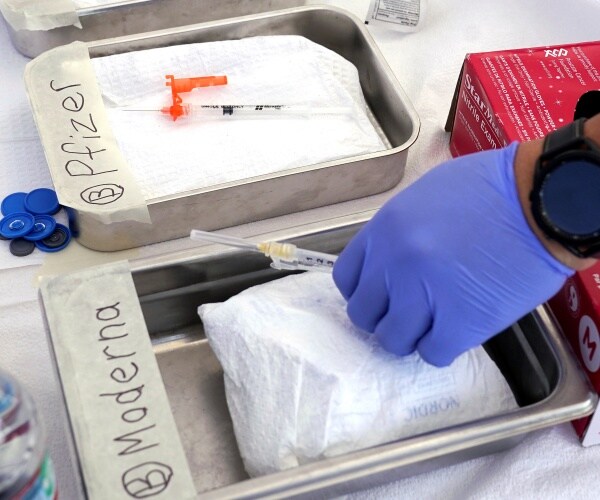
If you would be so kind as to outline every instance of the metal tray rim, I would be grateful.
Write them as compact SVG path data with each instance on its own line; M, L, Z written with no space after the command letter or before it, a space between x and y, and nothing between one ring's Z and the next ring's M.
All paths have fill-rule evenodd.
M201 195L207 193L220 191L229 188L262 182L283 177L288 177L317 170L322 170L356 162L368 160L381 157L390 156L400 153L408 149L415 141L382 151L381 151L323 162L310 165L296 167L282 171L275 172L214 185L156 197L146 200L148 206L157 204L168 201L182 199L192 196Z

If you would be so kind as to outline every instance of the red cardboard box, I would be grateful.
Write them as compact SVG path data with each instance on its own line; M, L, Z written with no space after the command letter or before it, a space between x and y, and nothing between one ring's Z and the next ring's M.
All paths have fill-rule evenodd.
M600 261L592 267L577 273L567 281L559 293L548 302L553 312L581 365L596 391L600 394ZM574 427L584 447L600 443L600 411L597 410L593 415L573 422Z
M500 148L515 140L524 141L545 136L549 132L572 121L577 101L587 91L600 89L600 41L549 47L543 47L472 54L466 56L456 90L445 130L451 131L450 150L454 157L482 150Z
M446 127L451 132L450 149L454 157L483 150L501 148L516 140L525 141L544 136L553 130L572 121L578 100L588 91L600 89L600 41L567 45L492 52L467 55L458 81ZM564 333L596 390L600 393L600 263L589 270L575 274L549 303ZM588 446L600 443L600 410L591 416L572 423L583 445Z

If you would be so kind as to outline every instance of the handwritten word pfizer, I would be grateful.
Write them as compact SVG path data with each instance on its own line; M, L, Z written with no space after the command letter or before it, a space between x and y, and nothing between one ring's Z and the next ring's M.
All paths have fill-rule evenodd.
M98 160L107 150L102 141L102 135L91 112L87 112L85 90L80 82L64 85L57 84L55 80L50 80L49 88L58 95L61 109L65 111L59 116L66 116L68 137L61 141L60 149L65 155L63 168L70 177L83 177L87 176L96 179L101 175L118 171L114 168L103 166ZM82 201L92 205L104 205L115 202L124 194L124 187L113 184L95 184L85 188L81 193ZM103 186L110 188L110 193L105 189L97 189ZM97 197L89 194L98 193Z

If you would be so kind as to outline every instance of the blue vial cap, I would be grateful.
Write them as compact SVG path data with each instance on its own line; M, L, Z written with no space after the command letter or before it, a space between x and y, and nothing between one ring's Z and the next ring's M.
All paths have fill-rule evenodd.
M69 243L71 238L71 234L68 228L61 224L57 223L53 233L48 237L39 241L35 241L35 246L40 250L46 252L57 252L65 248Z
M46 238L50 236L54 232L56 225L56 220L52 217L48 215L35 215L34 218L34 226L32 230L28 234L23 237L25 240L32 241L38 241Z
M11 239L21 237L29 233L33 229L35 220L33 215L26 213L13 213L0 220L0 234L6 238Z
M10 194L3 199L0 205L0 210L2 214L6 216L17 212L21 213L26 211L24 202L27 195L27 193L21 192L17 192Z
M45 188L40 188L32 191L25 197L25 209L29 212L35 215L53 215L59 211L60 207L56 193L53 190Z

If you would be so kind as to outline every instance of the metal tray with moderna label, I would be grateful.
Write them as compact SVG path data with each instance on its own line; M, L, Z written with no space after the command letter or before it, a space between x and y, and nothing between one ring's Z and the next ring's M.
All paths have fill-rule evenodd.
M221 366L211 350L196 312L199 304L224 300L251 286L281 277L286 273L269 268L270 260L259 254L219 248L211 245L180 253L131 262L129 270L133 279L132 294L140 307L162 378L196 491L203 498L330 497L366 488L512 447L529 432L581 417L593 411L597 399L547 309L541 306L486 343L485 348L507 380L520 407L516 410L316 462L262 477L250 479L243 468L226 402ZM270 240L291 241L300 247L332 253L338 252L370 216L372 212L349 216L321 224L257 236L256 241ZM75 439L80 469L84 471L84 483L105 472L97 449L86 455ZM72 431L82 427L77 407L70 395L80 393L82 388L65 394ZM84 375L70 372L66 363L58 361L57 366L62 385ZM50 328L49 337L55 352L60 348L61 332ZM51 318L56 312L44 297L43 304L46 316ZM111 425L94 426L92 433ZM56 301L57 308L65 307L61 301ZM117 352L116 346L110 347L112 355ZM99 344L93 337L89 342Z

